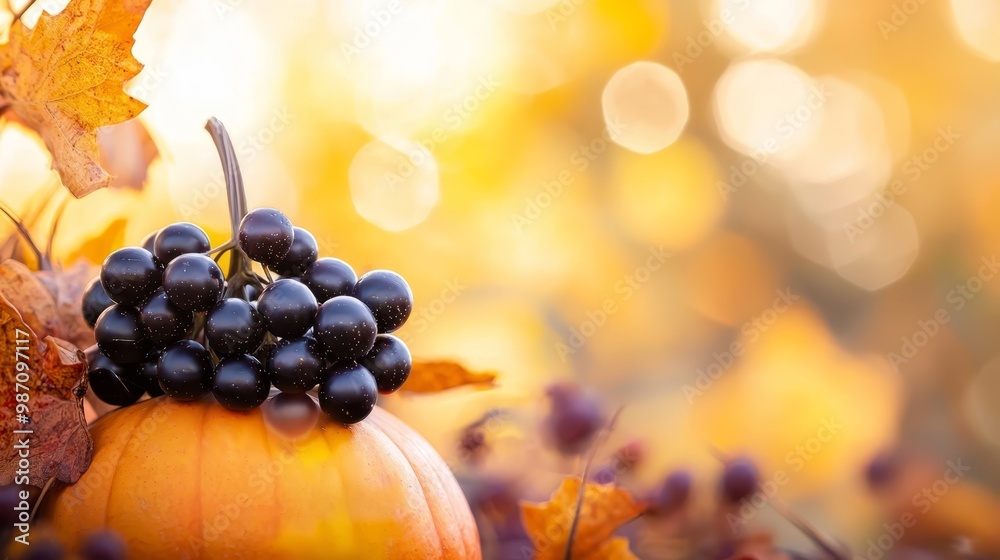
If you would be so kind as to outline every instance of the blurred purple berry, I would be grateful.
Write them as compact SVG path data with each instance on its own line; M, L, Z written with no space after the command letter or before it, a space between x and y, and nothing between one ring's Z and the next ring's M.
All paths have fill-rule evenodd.
M657 494L654 497L653 505L655 510L659 513L667 513L678 510L685 505L689 498L692 486L692 475L687 470L678 470L668 475L665 479Z
M109 530L105 530L94 533L87 538L81 550L81 557L85 560L127 560L128 556L127 546L124 538L117 533Z
M895 453L884 451L876 455L866 466L864 474L869 487L875 489L884 487L896 477L898 470L898 458Z
M615 471L611 466L604 466L592 473L591 480L599 484L615 484L617 477Z
M27 548L26 552L19 557L23 560L62 560L67 558L65 550L61 544L53 540L33 541Z
M731 460L726 464L722 475L721 486L724 499L732 503L736 503L750 496L755 492L758 479L757 469L753 462L743 457Z
M586 393L578 386L567 383L551 385L546 392L551 402L551 410L545 421L545 429L554 444L560 452L569 455L577 454L587 449L594 436L602 427L605 421L602 403L594 396Z

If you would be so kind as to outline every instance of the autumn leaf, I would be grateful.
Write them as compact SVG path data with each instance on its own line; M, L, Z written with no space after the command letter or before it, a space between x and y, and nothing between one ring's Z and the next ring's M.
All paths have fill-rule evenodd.
M630 551L626 539L614 536L615 531L623 524L633 519L643 511L644 506L637 503L627 491L616 486L587 482L584 488L584 497L580 509L573 542L572 559L577 560L589 560L608 559L618 560L637 559ZM581 481L579 477L565 478L547 503L521 503L522 522L537 552L535 560L560 560L564 558L577 508Z
M87 283L99 273L99 268L83 261L68 269L58 268L54 270L34 272L18 261L9 259L0 264L0 288L7 296L9 301L19 312L25 323L41 338L51 336L65 340L80 348L86 348L95 343L93 332L83 319L81 308L82 295Z
M52 155L54 167L73 196L81 197L110 184L113 179L101 165L97 135L97 128L126 121L136 116L145 108L145 104L127 95L123 90L124 83L138 74L142 66L132 55L133 36L151 0L71 0L63 12L57 15L43 13L32 30L18 20L11 29L8 43L0 48L0 109L13 112L17 120L39 133Z
M41 486L52 477L68 483L74 483L88 467L92 456L93 446L84 415L83 397L87 387L85 358L78 348L68 342L50 336L39 338L8 299L7 294L17 295L18 286L2 282L0 286L0 372L0 426L0 484L8 484L27 473L27 484ZM26 472L19 472L22 453L28 453ZM31 431L26 434L17 434L15 430Z
M414 361L409 377L401 390L402 392L417 393L432 393L463 386L492 387L498 374L494 372L474 372L455 362L447 361Z

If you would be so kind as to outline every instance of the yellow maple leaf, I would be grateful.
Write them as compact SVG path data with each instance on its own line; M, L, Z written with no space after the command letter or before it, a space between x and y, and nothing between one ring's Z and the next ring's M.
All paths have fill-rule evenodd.
M101 165L96 133L100 127L126 121L137 116L146 105L124 93L124 83L138 74L143 66L132 56L133 36L151 0L72 0L63 12L55 16L44 12L32 30L19 21L11 28L9 42L0 48L0 109L39 133L52 155L54 167L73 196L81 197L110 184L113 179Z
M409 377L400 391L412 393L432 393L463 386L469 386L492 387L497 376L497 372L474 372L455 362L447 361L414 361Z
M615 530L638 515L645 509L625 490L615 486L587 482L584 488L584 497L579 511L576 529L573 539L572 559L577 560L605 559L622 560L638 559L629 550L627 538L614 537ZM521 502L522 522L536 550L536 560L560 560L564 558L577 508L581 481L579 477L565 478L548 502L538 503Z

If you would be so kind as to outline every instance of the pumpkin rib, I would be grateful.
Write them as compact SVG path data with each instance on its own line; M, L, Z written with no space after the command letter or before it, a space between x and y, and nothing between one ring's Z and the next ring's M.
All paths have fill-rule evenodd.
M444 511L451 519L442 520L447 525L454 524L462 533L461 539L457 539L461 544L461 550L455 550L453 540L443 541L440 537L441 533L437 531L442 552L442 559L452 556L446 552L450 549L461 553L461 559L475 558L467 548L466 524L455 511L454 495L448 489L449 483L435 467L430 476L423 476L414 465L409 453L418 454L420 460L424 465L433 467L438 457L428 454L429 444L414 446L407 446L406 450L399 442L406 436L400 429L400 422L392 416L379 417L379 424L382 431L402 453L421 486L421 490L426 500L436 529L440 526L438 517L442 512L439 508L433 507L427 496L427 486L434 486L438 494L444 498L451 507Z
M445 550L445 546L440 537L440 528L432 507L428 498L424 483L409 457L396 440L387 434L386 437L392 445L398 449L417 482L420 487L420 491L428 510L428 515L434 528L434 534L438 542L439 558L444 558Z
M264 449L264 455L270 462L275 459L271 442L272 433L268 427L265 415L262 412L258 411L254 414L259 418L262 432L262 446ZM278 491L277 484L270 484L271 490L271 503L280 504L278 500ZM271 519L276 524L282 513L281 508L277 512L277 519Z
M125 454L137 432L138 432L143 423L155 410L161 406L164 401L159 401L138 415L139 417L124 443L118 458L114 464L114 470L109 478L107 498L105 500L105 506L103 526L107 527L109 523L109 514L110 508L106 506L111 502L111 497L114 491L116 480L121 462L121 457Z
M444 512L451 517L460 532L460 541L462 549L462 559L475 558L481 558L482 554L479 544L478 533L475 528L475 521L464 494L461 489L450 468L429 444L424 441L424 445L414 448L414 452L419 454L424 463L429 466L439 462L443 464L445 468L443 472L436 469L434 479L444 498L449 507ZM401 438L405 437L405 432L412 430L395 416L387 416L384 421L392 427L390 431ZM471 541L476 543L474 550L468 549Z
M434 529L432 533L436 547L440 552L436 558L446 560L444 553L445 546L441 539L440 526L434 514L434 509L429 500L419 473L415 468L406 453L396 441L382 429L373 429L363 426L352 426L348 429L354 430L360 428L365 430L366 438L370 439L372 447L389 450L395 448L411 474L419 490L421 498L426 510L421 513L421 517L429 519Z

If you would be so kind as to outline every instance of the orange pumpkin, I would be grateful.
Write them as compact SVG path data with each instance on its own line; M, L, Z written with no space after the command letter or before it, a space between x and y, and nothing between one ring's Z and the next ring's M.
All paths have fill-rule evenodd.
M347 428L323 419L303 435L293 439L280 434L268 425L260 409L245 413L229 412L210 399L188 404L161 397L111 412L91 426L96 448L92 465L76 484L58 490L50 509L56 530L69 547L76 550L88 534L105 526L125 536L132 558L222 559L226 558L473 559L481 559L478 534L468 505L451 471L426 441L389 413L377 408L367 420Z

